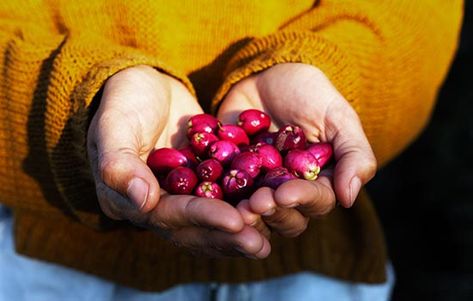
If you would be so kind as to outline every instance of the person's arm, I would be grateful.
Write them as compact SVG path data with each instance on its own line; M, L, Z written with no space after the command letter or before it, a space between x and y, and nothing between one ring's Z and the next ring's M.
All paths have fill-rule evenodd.
M266 110L273 118L277 126L288 123L301 125L310 140L333 143L336 165L315 182L295 181L284 184L274 192L262 189L240 207L247 223L253 224L259 215L269 211L274 213L261 218L281 235L294 236L303 232L309 218L327 214L334 207L337 199L345 208L351 206L362 185L371 179L377 166L371 148L381 166L401 151L417 136L428 120L439 88L446 73L456 48L462 13L462 1L349 1L323 0L317 2L312 9L284 25L281 30L268 36L255 38L234 56L227 68L227 78L214 100L214 109L219 109L219 117L229 121L235 118L237 112L251 107Z
M172 196L160 189L158 182L146 164L146 158L154 148L177 146L184 136L187 117L203 112L193 94L193 89L188 79L176 69L161 62L159 49L151 53L124 39L127 30L112 25L104 30L102 24L88 24L86 20L106 20L111 13L127 10L126 5L105 11L86 6L70 6L62 10L53 4L22 5L22 1L7 1L0 4L0 51L2 55L0 79L1 84L0 137L0 201L18 212L29 210L39 215L66 214L89 226L101 229L101 212L111 219L128 221L157 232L178 246L182 246L200 254L266 257L270 250L269 242L254 229L244 225L238 211L227 203L191 196ZM74 10L99 14L100 18L84 18L83 24L69 24L82 21ZM68 19L68 13L75 13L74 17Z
M215 111L235 84L251 75L262 71L280 63L303 63L315 66L323 72L338 90L357 111L380 165L384 164L403 149L419 132L424 126L430 115L436 94L446 74L455 51L462 18L463 0L446 1L434 0L408 1L382 1L372 0L364 1L318 0L310 10L285 24L275 33L267 36L255 38L236 54L227 66L226 79L213 102Z
M0 4L0 52L1 56L0 89L0 164L1 168L0 185L0 202L12 207L38 210L48 212L56 207L88 223L95 224L98 208L85 150L85 140L91 102L107 78L119 71L140 64L150 65L189 83L178 71L168 67L156 58L140 50L118 44L115 37L98 36L93 30L71 31L62 22L57 9L40 2L33 6L22 1L7 1ZM96 29L101 24L83 24Z

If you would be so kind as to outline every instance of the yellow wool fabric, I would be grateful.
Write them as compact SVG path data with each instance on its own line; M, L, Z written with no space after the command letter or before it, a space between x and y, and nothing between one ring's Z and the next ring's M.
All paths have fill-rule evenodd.
M251 1L186 0L182 1L106 0L5 0L0 2L0 52L2 56L0 78L0 202L14 209L16 221L16 248L23 254L67 265L129 285L148 290L160 290L178 283L193 281L241 281L271 277L304 270L311 270L354 281L379 282L384 280L385 249L378 221L370 202L364 195L352 210L337 209L325 219L313 222L304 235L296 239L273 238L273 255L266 260L254 262L242 259L211 260L193 257L149 233L126 224L113 223L100 214L85 151L85 137L90 105L106 79L120 70L139 64L150 65L181 80L206 108L216 108L233 84L254 73L283 62L300 62L314 65L323 70L359 114L379 163L384 164L405 148L420 132L428 120L438 91L455 51L462 15L462 1L458 0L389 0Z

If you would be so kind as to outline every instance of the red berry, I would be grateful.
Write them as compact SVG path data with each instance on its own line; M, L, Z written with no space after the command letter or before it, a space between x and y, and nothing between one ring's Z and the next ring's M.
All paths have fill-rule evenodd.
M265 175L261 183L261 186L265 186L269 187L273 189L277 189L280 185L290 180L296 179L298 178L291 173L285 168L283 167L279 167L268 171Z
M246 171L252 178L256 178L260 173L263 161L261 156L257 153L253 152L244 152L235 156L231 164L231 168L234 169Z
M251 152L257 153L261 156L262 160L262 168L266 170L270 170L282 166L283 160L281 155L277 149L273 146L268 144L263 143L259 143L251 146L247 149Z
M196 188L194 192L195 195L201 197L216 199L223 199L223 193L221 188L218 184L213 182L206 181L201 183L196 187Z
M190 139L195 133L200 133L204 132L209 133L215 133L218 127L219 123L219 122L214 116L207 114L197 114L190 118L187 125L188 129L187 134Z
M249 109L240 113L237 123L238 127L239 126L250 136L263 132L268 130L271 124L271 120L269 116L265 113L261 111L254 109Z
M195 133L191 138L190 142L192 149L195 153L197 156L202 157L206 155L209 147L212 143L218 141L218 139L214 134L203 132L199 132L201 133Z
M166 173L173 169L177 168L177 167L186 165L188 162L186 156L179 151L175 149L169 148L161 148L152 152L149 156L147 160L148 165L155 174Z
M291 172L296 176L308 180L315 180L317 177L320 170L317 159L309 152L305 150L294 149L294 150L289 151L285 158L284 162L284 166Z
M233 169L228 171L224 177L222 181L222 188L224 192L226 198L228 198L233 201L238 201L248 196L252 189L253 183L253 179L246 171Z
M281 152L286 152L292 149L305 149L306 145L306 139L302 129L300 127L291 125L286 125L278 131L274 144L274 146Z
M222 176L223 172L223 168L220 162L215 159L208 159L204 161L202 161L198 166L197 165L196 172L198 176L202 181L215 182Z
M325 163L329 162L332 157L333 153L333 149L330 143L314 143L316 144L311 144L306 150L310 152L318 161L320 168L322 168L327 164Z
M249 143L249 138L243 129L235 125L231 125L227 124L229 125L224 125L219 127L218 132L218 136L221 140L230 141L239 146L244 145L248 145Z
M259 134L253 138L252 143L255 144L260 143L264 143L268 144L273 145L277 135L277 132L264 132L260 134Z
M217 141L212 144L209 148L209 157L217 160L224 166L230 163L236 155L240 153L240 151L237 145L236 146L233 142L227 141Z
M194 172L190 168L184 167L178 167L170 172L166 178L166 187L169 193L174 194L191 194L198 181L197 177Z
M189 146L187 146L178 150L186 157L188 164L187 162L187 167L193 168L199 164L199 160L196 156L192 150L193 149Z

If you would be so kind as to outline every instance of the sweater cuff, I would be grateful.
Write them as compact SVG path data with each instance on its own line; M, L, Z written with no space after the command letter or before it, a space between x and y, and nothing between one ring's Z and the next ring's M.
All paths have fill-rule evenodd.
M48 120L48 114L46 114L46 122L50 132L61 133L56 145L51 149L49 155L55 183L66 207L64 211L73 218L84 224L97 229L106 228L112 224L101 211L98 205L93 177L87 155L87 133L89 122L96 106L94 100L107 79L121 70L138 65L148 65L179 80L195 95L192 85L186 77L173 70L154 57L146 55L135 49L124 48L112 54L106 59L91 66L85 76L74 88L70 98L71 106L68 118L57 118L57 112L49 116L55 120Z
M277 64L286 63L302 63L312 65L322 70L347 100L356 106L355 100L359 85L358 80L359 76L354 67L352 60L343 50L332 42L311 31L301 31L293 32L283 31L262 38L258 38L254 40L238 52L230 62L225 74L225 80L212 101L212 112L216 113L220 104L233 85L253 74L263 71Z

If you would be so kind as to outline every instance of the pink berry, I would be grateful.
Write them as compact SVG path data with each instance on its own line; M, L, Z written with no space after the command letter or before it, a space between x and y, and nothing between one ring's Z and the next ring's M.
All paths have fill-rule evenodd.
M253 138L252 143L252 144L263 143L273 145L277 135L277 132L264 132L260 134L259 134Z
M320 168L322 168L329 162L332 157L333 153L333 149L330 143L314 143L309 146L306 150L310 152L318 161Z
M263 161L261 156L257 153L253 152L244 152L235 156L231 164L231 169L234 169L246 171L252 178L256 178L260 173Z
M240 153L240 151L237 145L236 146L233 142L227 141L218 141L209 146L209 157L217 160L224 166L229 164L233 159L236 155Z
M218 139L214 134L203 132L198 132L200 133L195 133L191 138L190 142L192 149L195 153L197 156L202 157L206 155L209 147L212 143L218 141Z
M222 176L223 172L223 168L220 162L215 159L208 159L204 161L203 161L197 166L196 171L197 174L199 178L203 181L211 182L215 182Z
M262 168L265 170L270 170L279 167L283 166L283 160L281 155L277 149L273 146L268 144L263 143L259 143L251 146L247 149L251 152L257 153L261 156L262 160Z
M221 140L230 141L237 145L238 146L244 145L248 145L249 143L249 138L243 129L235 125L233 125L227 124L229 125L224 125L219 127L218 132L218 136Z
M166 178L166 187L169 193L174 194L191 194L198 181L198 179L194 172L190 168L184 167L178 167L170 172Z
M284 166L291 172L296 176L308 180L315 180L320 172L320 168L317 160L309 151L303 150L294 149L294 150L289 151L284 160Z
M193 149L189 146L187 146L178 150L186 157L188 164L187 162L187 167L193 168L199 164L199 160L196 156L192 150Z
M261 186L265 186L269 187L273 189L277 189L280 185L290 180L296 179L298 178L291 173L285 168L283 167L279 167L268 171L265 175L261 183Z
M246 171L233 169L228 171L224 177L222 181L222 188L224 192L225 197L233 201L238 201L248 196L252 189L253 183L253 179Z
M195 133L200 133L204 132L209 133L215 133L218 127L219 123L219 122L214 116L207 114L198 114L193 116L189 119L187 126L188 126L188 129L187 134L190 139Z
M147 160L148 165L155 174L166 173L173 169L178 168L176 167L187 165L188 161L184 154L179 151L175 149L169 148L161 148L152 152L149 156Z
M306 145L306 139L302 129L300 127L292 125L286 125L278 131L274 144L274 146L281 152L286 152L292 149L305 149Z
M201 197L216 199L223 199L223 193L221 188L218 184L213 182L206 181L201 183L196 187L196 188L194 192L195 195Z
M261 111L254 109L249 109L240 113L237 123L238 127L239 126L250 136L263 132L268 130L271 124L271 120L269 116L265 113Z

